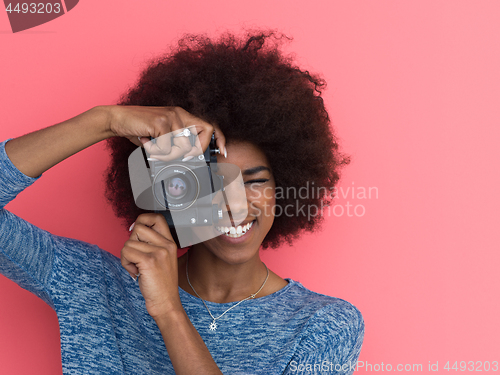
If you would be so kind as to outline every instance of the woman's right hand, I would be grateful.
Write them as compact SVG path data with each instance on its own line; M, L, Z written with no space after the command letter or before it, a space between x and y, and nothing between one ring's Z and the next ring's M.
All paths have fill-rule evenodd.
M208 123L178 107L158 107L114 105L110 106L97 106L83 113L63 122L11 140L5 144L5 149L12 163L24 174L31 177L37 177L50 168L68 157L102 140L116 136L126 137L139 147L142 143L151 156L164 160L197 155L203 152L208 146L213 132L215 132L216 144L219 148L221 153L225 154L225 138L217 125ZM196 139L196 147L192 148L186 137L175 137L173 147L168 134L178 132L187 127L199 136ZM149 140L156 137L156 143Z
M126 137L133 143L139 146L143 145L152 158L167 160L202 154L209 144L213 132L215 132L216 143L223 155L225 151L225 138L217 125L213 125L193 115L179 107L124 106L120 105L105 106L108 112L108 130L115 136ZM195 146L191 146L188 138L181 136L173 138L173 147L171 139L173 134L177 134L185 128L189 128L192 133L197 135ZM156 142L151 142L149 138L154 138Z

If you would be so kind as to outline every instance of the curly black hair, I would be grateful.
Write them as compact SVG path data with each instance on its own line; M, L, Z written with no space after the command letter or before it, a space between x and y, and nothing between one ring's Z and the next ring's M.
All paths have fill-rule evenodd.
M322 219L321 215L309 216L300 207L324 207L331 203L331 194L313 194L312 189L323 187L323 192L330 193L338 181L340 168L349 163L349 158L340 152L321 94L326 84L323 79L296 66L291 58L281 53L281 45L290 38L273 31L248 32L243 38L227 33L214 40L206 36L188 35L183 38L166 54L151 61L141 75L137 84L121 97L120 105L165 106L178 106L208 122L219 126L228 141L245 141L254 144L263 151L271 165L277 188L283 192L304 189L309 191L305 199L291 194L282 194L276 198L276 204L282 208L288 207L288 212L297 212L297 215L277 215L270 231L262 244L263 248L275 248L284 242L291 243L301 232L315 230ZM128 156L137 147L125 138L114 137L107 141L111 154L111 162L107 171L106 184L106 195L118 217L124 219L127 227L144 211L135 206L129 180L127 164Z

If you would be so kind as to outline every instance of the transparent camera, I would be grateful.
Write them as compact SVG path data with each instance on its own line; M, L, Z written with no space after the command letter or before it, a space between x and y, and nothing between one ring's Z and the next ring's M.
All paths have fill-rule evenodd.
M135 202L139 208L162 213L170 227L174 228L181 247L185 247L202 242L220 235L214 226L236 226L245 220L247 214L246 195L240 169L236 166L228 163L217 163L217 150L213 134L209 147L203 151L194 126L181 131L173 132L159 137L136 149L129 157L129 174ZM184 157L189 153L191 157Z

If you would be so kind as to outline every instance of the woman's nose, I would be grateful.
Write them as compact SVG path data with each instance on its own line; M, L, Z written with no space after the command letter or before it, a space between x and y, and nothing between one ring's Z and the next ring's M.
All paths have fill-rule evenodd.
M248 215L248 204L245 190L244 185L237 181L235 181L227 185L221 193L224 200L221 206L225 207L224 214L224 218L232 221L231 225L232 224L237 225L245 220ZM229 217L225 216L229 215Z

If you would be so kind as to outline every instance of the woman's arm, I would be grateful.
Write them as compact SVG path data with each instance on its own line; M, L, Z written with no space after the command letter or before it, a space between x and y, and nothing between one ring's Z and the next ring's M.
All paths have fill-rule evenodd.
M12 140L6 143L5 148L7 154L14 165L24 174L31 177L37 177L56 164L70 156L100 141L113 136L107 128L109 121L109 109L106 107L95 107L73 118L56 125L36 131Z
M139 216L134 224L130 238L126 243L121 253L122 265L132 276L141 273L138 281L142 293L145 299L147 310L156 322L162 334L164 342L176 374L221 374L207 347L198 332L189 319L182 305L178 291L178 278L177 247L171 235L167 222L161 214L144 214Z
M190 126L195 125L201 146L206 148L214 130L218 147L224 152L224 138L218 129L178 107L102 106L91 109L65 122L8 141L5 148L6 154L14 166L26 176L36 177L66 158L102 140L115 136L125 137L137 145L146 144L150 137L157 138L162 135ZM156 220L161 216L162 222L157 224L154 230L137 221L133 236L140 232L141 239L149 242L128 240L126 245L129 262L126 268L141 272L140 287L150 314L156 321L164 339L165 344L176 373L183 374L203 373L208 374L221 374L203 341L187 316L182 306L178 292L177 267L177 249L171 237L170 232L163 216L153 214ZM171 148L170 155L187 151L181 147ZM154 144L155 151L163 151L159 144ZM174 143L183 141L184 137L174 138ZM152 241L163 246L151 246ZM166 257L166 246L170 255ZM159 233L157 228L164 228Z
M56 125L25 135L7 142L5 149L7 154L14 165L24 174L31 177L36 177L68 157L102 140L115 136L126 137L138 146L148 141L149 136L154 138L191 125L196 125L201 146L207 148L212 132L215 131L217 144L223 153L224 149L224 138L218 129L183 110L177 107L108 106L97 106L73 118ZM138 137L144 137L141 143Z

